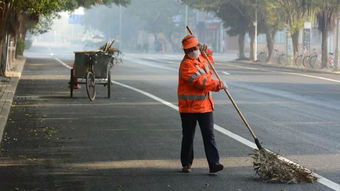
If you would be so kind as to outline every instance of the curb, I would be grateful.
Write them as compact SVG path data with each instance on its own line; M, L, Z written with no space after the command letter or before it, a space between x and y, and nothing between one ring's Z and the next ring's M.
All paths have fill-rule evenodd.
M3 133L6 126L13 100L19 80L20 80L23 69L26 62L26 58L24 57L19 57L15 62L14 67L15 65L15 71L11 71L6 73L6 74L9 78L9 82L7 82L3 83L4 87L0 96L0 144L1 142L3 137Z

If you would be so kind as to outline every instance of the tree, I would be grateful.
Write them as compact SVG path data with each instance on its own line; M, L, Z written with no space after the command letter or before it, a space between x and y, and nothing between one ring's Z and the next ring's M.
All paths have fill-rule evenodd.
M327 67L328 49L328 32L334 29L335 27L335 22L337 15L338 12L340 8L340 0L326 0L328 1L315 0L314 2L314 6L313 6L316 10L317 19L318 27L322 34L322 41L321 48L322 52L321 61L321 67L323 68Z
M248 32L251 39L250 45L251 49L250 55L253 55L254 33L254 29L253 20L255 12L254 11L254 1L248 0L213 0L209 1L195 0L181 0L186 4L192 7L197 9L215 12L218 17L220 17L223 22L224 26L227 30L227 33L232 36L238 36L239 50L239 59L245 59L244 48L244 42L246 33Z
M191 0L183 0L183 2L193 7L209 11L215 12L217 16L221 18L223 22L228 34L232 36L238 35L239 51L239 59L245 59L244 50L244 41L246 33L248 33L251 39L250 46L250 59L254 60L256 53L254 49L255 45L255 27L254 23L257 22L258 33L264 33L268 35L269 43L268 49L272 52L273 46L273 41L274 35L277 30L272 30L277 24L270 26L266 23L267 20L265 15L266 5L265 0L215 0L211 1ZM258 15L258 20L255 19ZM271 30L274 32L267 32Z
M40 0L0 0L0 67L0 75L4 75L5 69L6 49L9 39L12 38L15 42L19 39L24 39L27 31L28 30L36 27L40 21L44 18L52 18L57 15L58 12L65 11L70 11L75 9L80 6L89 7L96 4L107 4L111 3L127 5L131 0L60 0L56 1ZM40 30L41 33L44 30Z
M271 0L263 0L259 7L259 14L258 19L262 24L261 29L263 26L264 32L265 30L267 44L268 54L266 62L268 62L271 60L274 48L274 43L275 35L277 31L282 30L285 26L285 24L278 12L275 11L275 6Z
M243 14L244 10L240 10L240 8L236 9L228 3L221 5L219 10L216 10L218 16L222 19L224 26L227 30L227 33L232 36L236 36L238 35L239 58L240 59L244 59L246 58L244 52L245 35L249 30L249 21L246 15Z
M218 11L217 15L221 18L225 20L223 21L229 23L229 28L230 33L232 31L236 32L235 29L238 30L239 34L239 45L243 50L244 44L244 40L243 40L246 33L248 32L250 39L250 55L249 57L252 61L254 58L255 28L254 23L255 13L254 9L256 5L252 2L245 0L237 1L239 0L229 0L229 1L222 4L222 7L224 7L224 10ZM230 13L239 16L239 18L238 19L229 15ZM232 18L235 20L230 20L230 18Z
M312 18L312 10L308 7L310 7L310 2L312 1L300 0L271 0L272 10L276 12L286 24L291 35L293 47L293 52L294 58L299 51L299 44L298 40L300 31L303 27L305 21L313 19Z
M136 44L136 39L138 35L138 31L145 31L154 35L155 36L161 34L169 39L174 36L179 36L180 31L183 31L184 21L182 20L179 26L173 22L174 17L182 15L183 8L179 3L173 0L134 0L126 9L122 9L124 33L122 37L126 43L124 43L125 47L133 43ZM105 36L105 38L115 38L119 34L118 27L119 29L118 16L119 8L116 6L107 7L101 6L97 6L92 9L85 10L85 21L83 24L88 30L95 29L101 31ZM98 20L106 20L110 17L110 22L98 22ZM179 45L172 44L174 48ZM149 11L151 10L158 10L156 11Z
M0 4L0 53L1 51L0 60L0 75L4 75L5 71L4 70L6 66L4 65L7 53L6 48L10 38L16 43L17 40L23 36L21 32L27 31L23 27L25 28L24 21L28 19L37 20L40 15L47 15L52 14L55 10L59 10L65 2L66 1L60 1L52 2L48 3L42 0L31 0L27 1L21 0L3 0Z
M180 45L177 43L182 34L184 23L184 18L176 25L173 20L176 16L183 15L184 10L181 5L181 4L173 0L140 0L133 2L127 11L131 13L141 21L142 29L154 35L157 43L158 41L162 51L167 51L167 48L171 48L174 50L179 50ZM171 47L165 46L170 42ZM144 6L144 9L140 8ZM151 10L157 10L155 11L149 11Z

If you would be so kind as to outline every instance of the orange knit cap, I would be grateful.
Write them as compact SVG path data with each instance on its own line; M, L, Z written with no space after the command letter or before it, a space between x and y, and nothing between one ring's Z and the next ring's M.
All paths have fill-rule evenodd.
M184 37L182 41L182 43L183 49L187 49L192 48L196 46L198 46L199 43L197 38L193 35L188 35Z

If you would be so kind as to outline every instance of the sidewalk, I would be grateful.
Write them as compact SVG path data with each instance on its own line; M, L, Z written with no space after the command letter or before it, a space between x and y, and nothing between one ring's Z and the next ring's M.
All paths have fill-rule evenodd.
M2 141L2 137L4 129L6 125L8 117L11 107L13 99L19 79L20 79L26 59L25 57L21 57L17 58L13 67L6 73L7 77L0 77L0 142Z

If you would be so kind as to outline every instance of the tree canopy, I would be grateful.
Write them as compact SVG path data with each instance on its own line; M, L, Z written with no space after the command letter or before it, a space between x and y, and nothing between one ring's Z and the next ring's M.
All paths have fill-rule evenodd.
M136 39L139 34L139 32L144 31L144 35L148 33L154 36L166 36L168 40L173 36L183 36L181 35L174 35L184 30L184 21L183 17L185 9L183 5L173 0L135 0L126 8L122 8L120 11L118 6L96 6L85 11L84 20L83 25L89 30L94 29L98 30L104 34L105 38L113 38L117 40L119 39L119 13L121 10L122 20L122 26L124 33L122 37L125 46L134 46L130 43L136 43ZM110 17L110 22L98 22L98 20L106 20ZM147 36L144 36L144 40L148 41ZM131 40L134 39L134 42Z
M290 32L293 45L293 51L294 55L299 51L298 40L299 34L306 21L312 22L316 20L318 24L319 30L323 33L322 38L323 43L322 48L323 66L325 66L327 54L327 33L334 28L334 19L336 14L339 10L340 0L289 0L212 0L208 1L202 0L183 0L181 1L192 7L203 10L212 11L223 20L225 27L230 35L244 35L246 30L251 35L252 23L254 19L254 13L255 7L253 6L256 1L257 4L258 20L258 25L259 33L266 33L267 38L267 43L273 43L268 40L268 38L272 38L276 31L285 28ZM270 51L270 46L268 45L269 53ZM270 36L269 32L273 33Z
M59 12L64 11L71 11L81 6L88 8L94 5L99 4L105 4L107 5L112 3L119 4L125 6L130 3L130 0L1 0L0 5L0 16L1 14L0 23L0 39L7 33L16 33L16 30L12 30L16 26L22 26L23 22L27 22L29 24L24 27L33 28L40 21L47 18L55 17Z
M0 0L0 68L0 75L3 75L4 71L4 63L5 55L2 55L3 53L2 49L6 46L4 41L9 34L15 41L24 38L27 30L32 29L36 32L45 32L49 28L51 19L57 17L59 12L64 11L71 11L81 6L85 7L89 7L93 5L100 4L109 4L113 3L118 4L125 6L130 3L130 0Z

